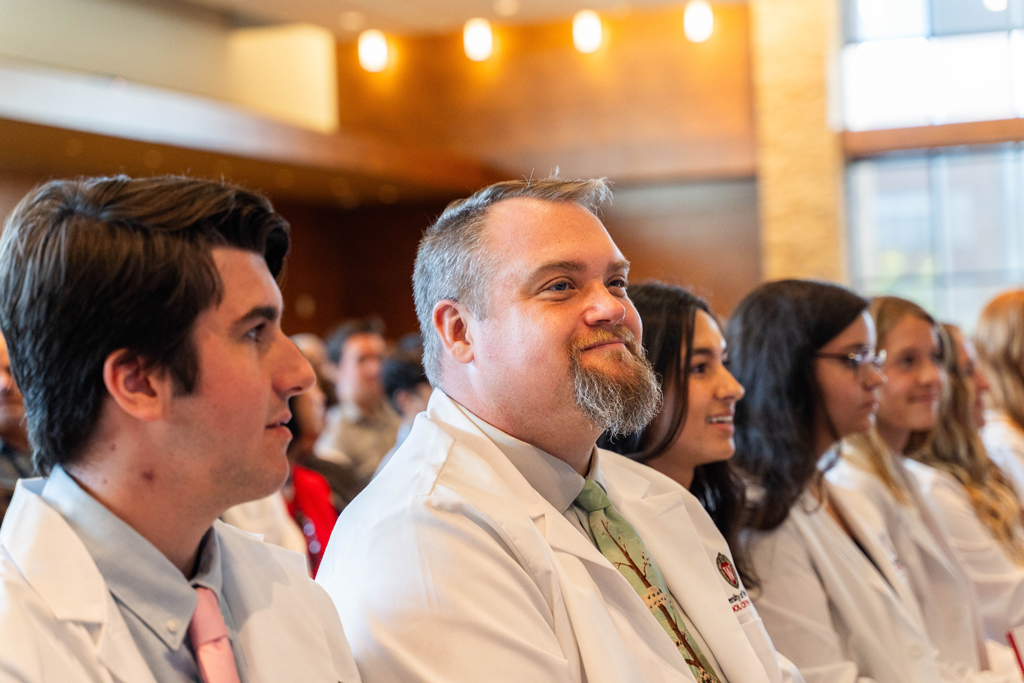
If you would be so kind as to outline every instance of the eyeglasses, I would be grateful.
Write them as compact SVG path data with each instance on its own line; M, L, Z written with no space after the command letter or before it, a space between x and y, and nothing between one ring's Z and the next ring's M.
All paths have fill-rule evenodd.
M833 359L841 361L852 371L862 373L869 368L881 372L886 358L886 350L881 350L876 353L869 351L853 352L845 354L837 353L819 353L815 354L815 358L820 358Z

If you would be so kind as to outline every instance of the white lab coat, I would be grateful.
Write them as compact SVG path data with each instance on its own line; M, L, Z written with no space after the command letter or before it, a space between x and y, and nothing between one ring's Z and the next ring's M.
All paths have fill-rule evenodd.
M61 515L40 498L45 479L21 480L0 532L0 683L156 683L139 650L102 576L83 543ZM229 526L215 522L223 554L223 594L230 604L247 664L250 683L279 683L285 681L358 683L359 677L338 617L326 594L307 577L302 556L266 544Z
M919 607L931 641L938 650L940 660L971 681L1002 681L1020 683L1021 679L1012 655L1005 644L994 642L986 644L975 592L966 571L950 545L931 505L924 499L911 476L903 466L905 459L898 455L895 465L910 499L907 505L901 505L880 478L843 458L827 474L829 481L838 487L857 491L871 504L878 515L861 515L864 522L879 521L883 526L875 531L878 536L888 536ZM989 650L996 654L994 663L989 662Z
M907 461L906 466L923 496L934 505L937 519L944 531L954 551L961 560L973 584L986 634L989 639L1004 642L1007 631L1024 624L1024 568L1014 563L990 531L978 518L963 485L952 474L915 461Z
M807 492L796 502L783 524L769 532L750 533L746 539L761 587L752 591L754 601L779 652L794 662L808 683L926 683L961 680L959 676L938 662L914 597L885 538L876 533L883 526L872 506L855 492L838 489L825 482L825 489L865 552L858 547L822 506Z
M462 682L627 683L695 680L676 647L631 586L586 537L533 488L505 456L444 393L436 390L425 413L418 415L412 433L387 466L341 515L316 578L336 602L363 678L366 682ZM734 588L714 564L720 553L731 563L727 545L698 501L682 487L651 469L614 454L600 450L599 477L615 507L634 525L662 570L668 586L707 643L730 683L763 683L800 679L791 667L783 674L762 623L738 582Z
M998 465L1011 481L1018 495L1024 499L1024 432L1005 414L1000 411L989 410L985 411L985 423L981 430L981 436L990 459Z

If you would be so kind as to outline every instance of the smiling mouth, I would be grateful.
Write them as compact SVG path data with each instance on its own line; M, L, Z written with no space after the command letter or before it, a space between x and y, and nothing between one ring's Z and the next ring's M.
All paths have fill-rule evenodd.
M616 345L620 345L624 346L625 344L624 340L620 339L612 339L588 346L583 350L587 351L596 349L608 346Z
M292 416L289 414L284 418L277 421L271 423L266 426L269 429L280 427L286 427L287 423L290 422Z
M706 422L710 424L723 424L732 425L734 422L734 417L731 415L725 415L721 416L715 416L706 418Z

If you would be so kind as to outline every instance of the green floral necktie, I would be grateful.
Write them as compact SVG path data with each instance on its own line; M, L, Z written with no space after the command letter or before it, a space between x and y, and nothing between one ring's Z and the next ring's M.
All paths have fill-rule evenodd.
M669 591L655 560L649 554L637 531L612 505L604 490L594 480L588 480L575 502L588 512L589 525L600 551L622 574L642 599L674 642L699 683L720 683L718 676L687 630L679 608Z

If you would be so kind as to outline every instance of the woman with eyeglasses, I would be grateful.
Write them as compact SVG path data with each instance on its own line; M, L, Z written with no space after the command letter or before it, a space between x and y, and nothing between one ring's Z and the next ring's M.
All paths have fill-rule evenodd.
M980 676L993 680L977 603L969 577L943 531L933 506L922 496L906 466L907 456L920 448L937 427L945 373L942 364L944 333L926 311L911 301L897 297L876 297L869 308L876 330L880 352L885 352L884 370L887 380L878 390L878 406L874 429L845 438L841 460L826 474L834 486L859 492L869 509L861 517L878 521L877 534L891 539L897 559L921 609L930 638L938 651L939 660L969 679ZM992 642L993 652L1000 648Z
M727 327L731 370L747 391L736 412L736 461L753 481L743 540L758 585L750 589L756 606L779 652L795 663L808 683L931 683L962 678L938 661L916 600L877 521L857 493L834 488L823 476L841 438L870 429L876 405L876 392L884 381L867 301L842 287L816 282L788 280L760 285L738 305Z
M923 497L934 505L939 523L973 583L985 633L990 640L1005 642L1007 631L1024 624L1024 508L1009 479L988 456L977 431L984 423L983 398L990 386L978 365L974 347L956 326L944 325L951 347L944 350L944 365L948 381L943 394L938 425L925 447L912 453L905 463Z

